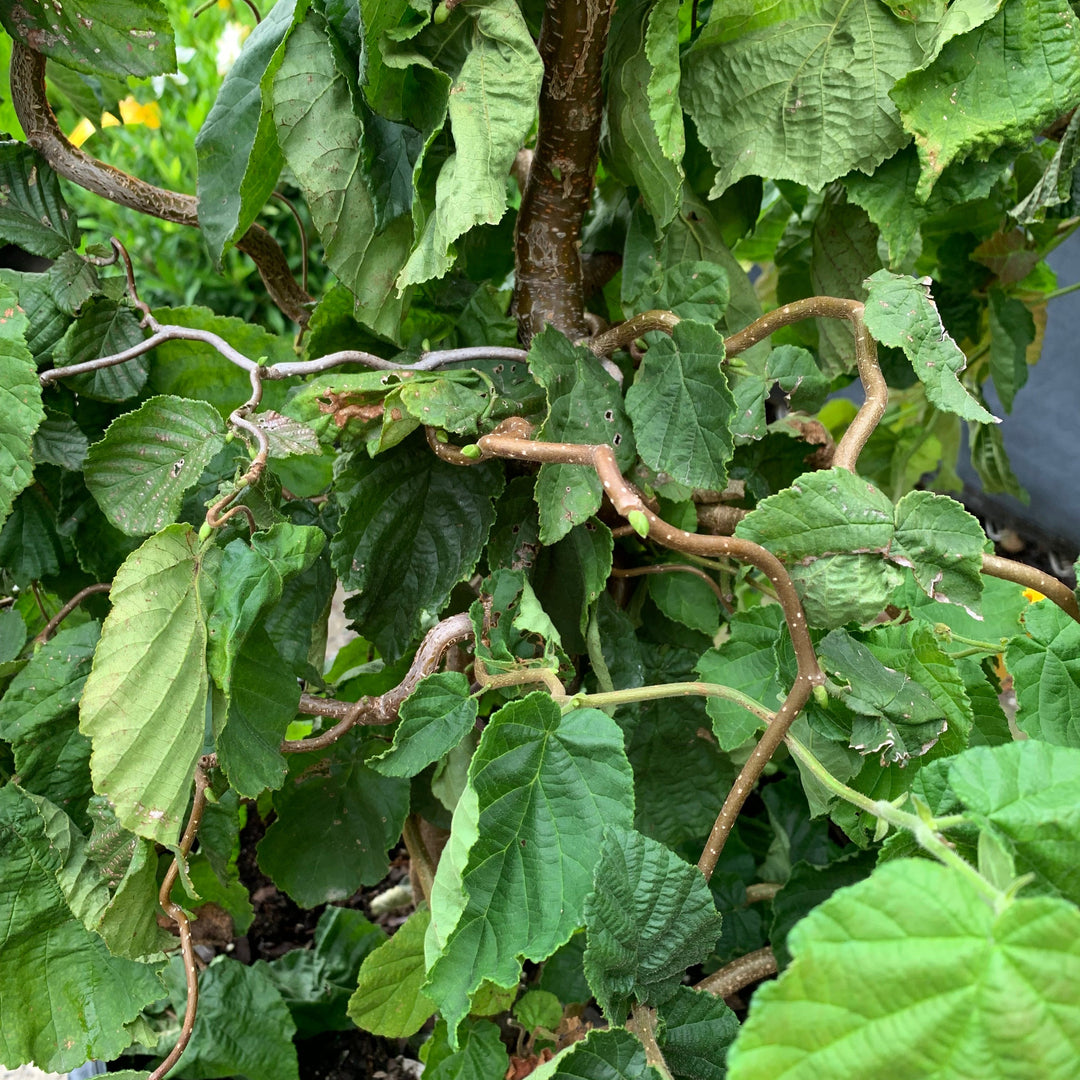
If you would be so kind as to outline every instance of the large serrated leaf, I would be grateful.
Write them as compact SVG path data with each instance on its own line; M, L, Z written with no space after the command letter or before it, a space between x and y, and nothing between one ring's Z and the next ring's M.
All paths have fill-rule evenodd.
M586 899L584 912L588 945L584 957L584 970L598 1003L611 1023L623 1023L634 1001L653 1006L664 1004L675 992L688 968L699 964L711 953L721 933L721 920L703 875L664 846L635 831L611 826L605 832L604 844L594 874L593 892Z
M364 764L364 757L373 747L365 746L357 728L325 750L289 755L289 780L274 796L275 820L258 847L260 867L286 892L304 907L347 898L362 885L378 883L385 874L389 864L387 850L398 840L409 805L409 784L403 779L382 777Z
M590 444L609 443L621 468L627 469L634 460L634 442L630 423L624 411L619 386L587 348L573 345L559 330L549 327L532 339L529 357L530 370L548 393L549 413L537 436L546 440ZM561 539L576 525L583 523L600 508L602 487L592 468L577 465L544 464L541 468L534 493L540 510L541 541L549 544Z
M247 230L274 188L282 163L269 102L272 80L284 56L284 43L294 24L295 0L275 4L245 41L239 56L229 69L197 137L199 223L215 262L219 261L225 248Z
M943 411L955 413L965 419L994 424L995 418L964 389L956 375L965 367L966 358L950 335L945 331L936 305L931 298L926 284L908 276L894 274L887 270L879 270L866 281L869 291L865 305L864 317L867 328L880 343L902 349L925 387L928 400Z
M984 158L1000 145L1023 143L1075 105L1080 92L1080 28L1075 13L1052 0L1029 0L1006 5L993 19L972 32L952 39L929 66L900 79L890 95L899 107L905 129L915 135L922 168L917 194L925 199L944 168L951 162L969 156Z
M475 724L478 708L477 700L471 695L468 681L462 673L444 672L431 675L421 681L399 711L400 723L395 731L393 745L371 762L371 767L382 775L412 777L454 748Z
M658 1080L660 1074L646 1062L645 1051L641 1041L624 1028L616 1027L608 1029L592 1029L584 1039L573 1043L546 1063L541 1065L530 1074L532 1080Z
M674 994L659 1011L658 1043L674 1080L724 1080L727 1049L738 1033L739 1025L735 1015L723 1000L703 991L696 991L687 986L679 986Z
M15 498L31 481L33 473L32 449L35 433L45 415L34 361L26 343L27 318L6 286L0 285L0 524L7 518Z
M1003 903L996 913L967 878L949 868L921 859L901 859L879 866L867 880L834 894L795 927L788 939L794 960L777 981L758 988L751 1012L728 1056L730 1080L775 1080L776 1076L801 1074L837 1078L887 1076L892 1080L958 1080L971 1076L970 1062L979 1062L979 1074L987 1080L1071 1080L1080 1049L1080 1004L1074 991L1080 976L1080 913L1075 906L1057 899L1022 899Z
M746 9L751 15L715 13L684 59L683 100L718 170L710 196L715 198L744 175L759 175L793 180L816 189L855 168L869 172L907 141L897 110L888 95L895 81L923 61L926 30L896 18L879 0L815 0L797 5L775 4Z
M436 1009L421 989L426 977L424 958L424 936L430 921L428 909L419 909L412 914L390 939L371 952L360 968L356 989L349 1002L348 1011L350 1018L360 1027L375 1034L391 1038L405 1038L415 1034Z
M15 4L0 6L0 21L14 38L69 67L92 74L125 77L129 75L140 77L158 75L177 70L172 30L165 4L158 0L82 0L76 5L59 5L48 0L21 0Z
M138 318L130 308L101 297L90 297L82 308L78 319L69 326L53 350L54 366L61 368L121 352L141 343L145 337ZM125 401L139 394L147 380L147 361L143 356L122 363L68 378L68 383L77 393L96 399L111 402Z
M422 613L440 611L454 586L474 570L494 518L493 502L504 485L500 465L489 462L466 469L440 462L423 442L412 441L371 459L358 455L351 458L344 512L331 545L331 558L345 588L357 593L347 601L346 611L387 660L401 657L420 628Z
M450 249L453 242L476 225L498 223L506 209L506 176L533 123L544 67L516 0L463 0L443 26L432 25L412 43L429 66L444 72L450 79L448 112L454 139L454 152L443 164L436 183L434 212L429 215L397 283L399 290L444 275L454 261Z
M500 986L517 985L522 958L545 959L581 924L585 896L589 892L605 825L631 826L632 776L618 725L599 710L576 710L564 715L546 694L534 693L499 710L486 727L469 769L469 786L455 814L450 847L440 862L431 898L432 922L428 935L429 981L425 989L449 1023L452 1040L469 1007L469 999L485 978Z
M154 532L177 519L185 492L197 482L205 467L224 444L224 427L218 414L209 404L163 395L148 399L138 409L123 415L111 424L102 440L89 447L84 481L109 521L128 536Z
M1050 601L1044 600L1028 606L1022 615L1023 633L1011 638L1006 655L1006 665L1014 680L1018 705L1016 722L1021 731L1032 737L1060 745L1080 747L1080 625Z
M734 448L730 429L736 404L720 366L724 356L723 338L710 326L686 320L676 325L670 338L665 337L653 343L646 354L635 382L626 395L626 408L632 420L639 453L647 465L686 486L722 491L727 481L727 466Z
M63 629L34 655L24 669L16 675L0 700L0 738L11 744L20 785L28 791L48 798L63 808L81 826L87 822L86 807L92 792L89 773L90 746L87 738L78 731L78 699L89 671L99 632L98 623L93 622Z
M208 685L205 657L206 637L202 574L206 573L195 532L188 525L173 525L149 539L125 560L113 581L110 597L112 604L80 702L80 730L93 741L92 769L95 789L108 796L123 827L166 845L176 843L188 802L191 777L203 743Z
M162 996L161 984L151 966L112 956L101 938L87 931L68 905L57 877L63 870L66 855L49 837L39 803L10 782L0 789L0 983L19 992L0 995L0 1063L14 1067L30 1060L51 1071L73 1069L90 1057L115 1058L132 1040L124 1025L133 1021L140 1011Z
M0 146L0 238L38 256L51 259L78 246L80 237L75 214L68 207L61 193L57 176L38 153L24 143L1 141Z

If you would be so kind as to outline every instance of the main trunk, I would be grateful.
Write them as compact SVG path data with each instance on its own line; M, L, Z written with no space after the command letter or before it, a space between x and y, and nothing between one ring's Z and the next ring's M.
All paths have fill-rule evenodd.
M527 342L549 322L574 339L587 333L580 248L581 228L593 185L603 106L601 79L602 61L615 0L547 0L538 46L545 68L540 101L538 138L517 221L515 309L522 341Z

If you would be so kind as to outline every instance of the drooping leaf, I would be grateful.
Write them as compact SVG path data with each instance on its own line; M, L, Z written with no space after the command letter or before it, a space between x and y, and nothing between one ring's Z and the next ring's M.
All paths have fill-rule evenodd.
M45 409L45 418L34 433L32 454L35 461L46 462L74 472L82 470L89 444L86 436L71 417Z
M79 234L76 216L68 207L61 193L57 176L36 151L23 142L1 141L0 146L0 238L38 256L51 259L79 246Z
M812 413L820 408L829 389L829 381L820 369L809 351L794 345L781 345L766 353L757 353L752 350L742 355L740 367L727 372L735 406L730 421L732 435L739 441L764 438L767 432L765 401L774 383L786 394L789 408Z
M1032 870L1075 903L1080 901L1080 807L1074 795L1080 782L1080 750L1048 744L1033 739L994 747L973 747L948 761L949 785L969 811L973 811L984 828L987 823L1007 837L1015 852L1018 872Z
M593 1029L583 1039L572 1044L545 1064L541 1065L530 1074L532 1080L657 1080L660 1074L646 1062L645 1050L640 1040L621 1026L607 1029Z
M1080 94L1080 27L1072 11L1064 11L1051 0L1032 0L1028 3L1004 6L993 19L969 33L950 40L933 63L900 79L889 95L900 109L905 130L915 135L922 168L917 194L925 198L948 163L968 156L985 157L999 145L1022 143L1074 106Z
M816 0L796 7L768 6L749 13L715 13L685 56L683 100L718 171L709 197L715 198L744 175L758 175L787 179L818 188L855 168L868 173L906 142L897 108L888 96L895 81L923 61L922 28L899 20L879 2Z
M111 955L103 939L88 931L71 911L56 876L64 869L66 852L59 850L49 837L37 802L11 782L0 789L0 979L6 988L19 987L19 993L5 992L0 1002L0 1063L14 1067L30 1060L51 1071L73 1069L91 1057L115 1058L132 1040L125 1028L142 1010L163 995L154 967Z
M195 1077L257 1076L272 1080L298 1080L297 1052L293 1039L296 1028L285 1002L270 976L257 965L249 966L221 954L199 975L199 1006L189 1048L185 1053L184 1071ZM166 970L166 980L174 1008L182 1016L187 997L183 965L178 956ZM247 1024L236 1025L237 1016L247 1017ZM226 1040L214 1034L228 1030L230 1037Z
M612 1024L624 1022L632 1004L662 1005L673 996L687 968L702 962L711 952L721 932L721 921L703 875L661 844L631 830L611 826L606 830L601 855L594 873L593 890L587 898L584 909L587 939L583 968L598 1002Z
M61 253L46 271L51 296L59 309L70 317L78 315L86 302L101 290L101 283L95 267L75 251L69 250Z
M1044 219L1047 209L1058 206L1070 198L1074 171L1080 160L1080 118L1075 112L1056 150L1043 175L1027 195L1010 211L1010 215L1021 225L1029 225Z
M109 521L128 536L156 532L177 518L185 492L197 482L205 467L224 444L224 428L216 411L209 405L163 394L145 401L138 409L123 415L111 424L103 439L90 447L84 472L86 484Z
M968 426L971 463L979 478L983 492L987 494L1002 493L1012 495L1024 504L1030 502L1030 496L1013 471L999 426L987 423L972 423Z
M0 737L12 745L20 786L26 791L46 797L62 809L80 826L86 823L86 805L92 793L89 771L90 741L78 731L78 700L90 667L99 632L98 623L92 622L64 629L41 648L11 682L0 701Z
M471 696L468 680L457 671L432 674L421 682L399 710L400 723L395 731L393 746L371 761L371 767L378 773L388 776L414 776L449 752L475 724L478 708L476 699Z
M898 503L895 510L896 530L889 556L894 562L909 566L918 585L933 599L956 605L976 615L980 612L983 583L981 571L985 535L977 520L956 501L946 496L924 491L907 493Z
M1006 296L1000 289L991 289L989 293L990 369L995 388L1007 413L1011 411L1016 392L1026 383L1028 375L1027 350L1035 339L1036 331L1034 320L1028 307L1019 298Z
M952 869L921 859L900 859L881 865L868 879L834 894L794 928L788 938L793 961L777 981L758 988L755 1004L728 1056L730 1080L762 1080L799 1069L821 1076L886 1075L901 1080L935 1075L960 1078L971 1061L984 1062L987 1077L1064 1080L1071 1075L1080 1043L1080 1009L1073 988L1080 975L1080 911L1057 899L1015 899L994 910L968 880ZM1016 1021L1003 1027L1003 1014Z
M357 590L345 608L365 637L374 642L385 659L401 657L419 629L421 613L441 610L453 586L473 572L494 518L493 500L502 492L503 476L498 463L486 462L465 470L438 460L424 443L412 441L369 460L358 454L351 459L348 491L338 530L331 543L331 558L346 590Z
M424 936L430 921L430 911L420 908L412 914L390 939L371 952L361 966L355 991L349 1001L348 1013L353 1022L365 1030L389 1038L405 1038L415 1034L435 1011L435 1006L421 990L426 977L424 957Z
M8 33L26 45L79 71L108 76L151 76L176 71L176 57L172 31L165 4L157 0L85 0L74 8L56 5L45 0L23 0L16 5L2 7L0 19Z
M124 351L142 342L145 336L137 317L131 309L106 298L90 297L82 307L78 318L68 328L53 350L54 367L60 368ZM123 363L68 377L64 382L78 393L94 399L110 402L125 401L139 394L147 381L147 362L142 356Z
M595 355L585 347L572 345L564 335L550 326L532 339L529 357L530 370L547 392L549 413L537 436L548 441L594 444L607 443L612 446L621 469L629 468L634 458L634 441L630 423L623 409L622 397L617 383L599 364ZM534 494L540 509L540 540L546 544L553 543L593 515L600 507L602 487L599 479L589 466L546 464L541 467Z
M284 56L284 43L294 24L295 0L282 4L275 4L245 40L239 56L229 69L197 137L199 224L215 262L219 262L224 249L247 230L273 189L283 162L274 127L270 95L271 84Z
M273 83L273 118L282 151L307 200L315 227L323 242L327 264L356 297L355 317L378 333L395 338L402 306L394 297L394 281L408 253L412 230L404 217L381 233L377 244L371 243L376 235L376 206L362 166L364 123L355 110L348 80L335 63L323 18L312 11L288 37L280 67Z
M638 0L634 3L618 5L612 18L608 46L605 53L607 126L606 164L639 190L659 230L668 224L681 206L682 169L681 164L683 135L681 109L663 111L665 145L661 141L653 115L654 105L662 111L666 103L649 91L654 78L660 78L648 53L648 36L651 32L658 61L662 60L665 91L677 105L679 80L677 37L674 50L664 50L664 26L669 35L677 35L677 21L672 11L660 12L647 0Z
M708 993L694 990L686 986L679 986L673 995L659 1010L658 1044L674 1080L724 1080L727 1049L738 1033L739 1025L734 1013L722 1000Z
M867 328L879 342L902 349L924 385L928 399L940 409L957 414L965 419L987 423L995 422L994 417L965 390L957 377L966 363L963 353L942 326L940 315L925 284L911 277L893 274L886 270L879 270L868 279L869 294L866 301L864 316Z
M260 867L299 904L308 906L345 899L362 885L380 882L388 867L387 850L398 840L409 804L409 784L402 779L382 777L364 764L364 755L373 749L364 745L357 728L324 750L289 755L287 782L273 797L277 817L258 846Z
M204 602L206 552L200 560L198 537L188 525L173 525L149 539L123 563L113 582L109 597L112 604L80 702L80 730L93 741L92 767L95 790L108 796L123 827L166 845L176 842L187 806L191 776L202 748L208 686L205 658L206 636Z
M1021 616L1024 633L1011 638L1006 655L1006 665L1014 680L1018 705L1016 725L1031 737L1059 745L1080 747L1080 625L1050 601L1044 600L1028 606Z
M653 343L646 354L635 382L626 395L626 408L632 420L639 454L652 469L666 473L682 485L722 491L727 481L727 465L733 453L730 427L736 405L720 366L724 356L723 339L712 327L686 320L676 325L671 335Z
M70 542L57 532L56 507L45 491L35 484L27 488L17 497L0 533L0 563L17 581L24 583L56 575L70 558L71 550Z
M442 166L436 183L434 212L429 215L397 283L399 290L443 275L453 263L451 245L473 226L498 223L506 208L506 176L533 122L544 67L516 0L463 0L443 26L432 25L410 43L417 51L415 58L444 73L450 80L448 112L454 138L454 151Z
M431 1038L424 1045L421 1054L424 1060L425 1075L431 1080L477 1080L487 1077L502 1077L507 1070L508 1054L501 1041L499 1029L492 1021L470 1018L464 1024L458 1043L451 1042L446 1023L442 1021L437 1023Z
M597 709L573 710L564 716L547 694L535 693L500 708L486 727L469 769L469 786L454 815L454 829L465 849L440 862L431 899L432 923L428 933L429 979L425 989L449 1024L452 1038L469 1007L469 998L485 978L500 986L517 985L522 958L542 960L568 939L581 920L605 826L630 827L632 779L618 725ZM476 816L470 829L470 803Z
M45 416L35 364L25 340L28 320L17 304L14 294L4 286L0 286L0 524L7 518L15 498L31 481L33 473L32 451L35 433Z

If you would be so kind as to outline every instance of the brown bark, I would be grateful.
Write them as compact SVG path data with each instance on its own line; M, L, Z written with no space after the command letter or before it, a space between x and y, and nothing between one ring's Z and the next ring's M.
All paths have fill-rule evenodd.
M584 337L588 331L584 316L584 291L580 247L581 228L593 186L603 106L601 68L615 0L547 0L538 46L545 68L540 100L537 143L517 220L515 310L522 340L526 343L549 322L572 338Z

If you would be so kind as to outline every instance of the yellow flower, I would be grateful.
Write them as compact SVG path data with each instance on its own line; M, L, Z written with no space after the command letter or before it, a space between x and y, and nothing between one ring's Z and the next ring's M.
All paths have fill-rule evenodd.
M84 117L78 123L68 136L69 141L76 147L80 147L96 130L92 122Z
M153 130L160 129L160 109L157 101L152 101L144 105L139 103L133 96L129 95L119 103L122 120L125 125L133 125L142 124Z
M1022 594L1029 602L1037 602L1046 599L1045 595L1032 588L1025 588Z

